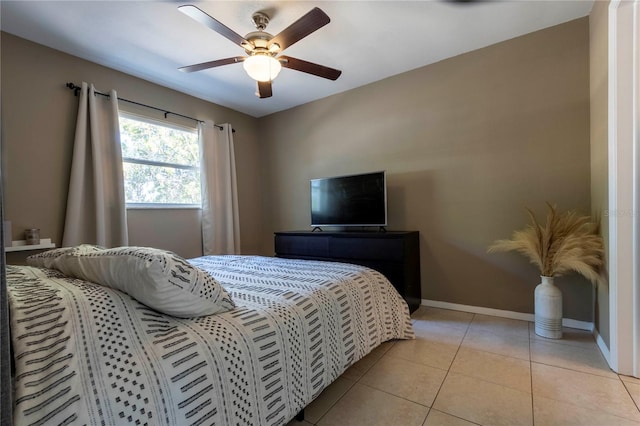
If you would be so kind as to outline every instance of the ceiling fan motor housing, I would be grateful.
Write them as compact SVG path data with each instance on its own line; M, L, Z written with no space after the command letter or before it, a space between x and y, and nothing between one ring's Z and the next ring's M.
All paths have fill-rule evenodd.
M270 18L264 13L262 12L255 12L252 16L252 20L255 26L258 31L264 31L269 23Z
M274 51L268 48L269 41L274 37L272 35L266 32L262 31L256 31L246 34L245 39L249 42L249 46L243 46L246 53L250 55L258 52L263 53L273 54L277 53L278 48Z

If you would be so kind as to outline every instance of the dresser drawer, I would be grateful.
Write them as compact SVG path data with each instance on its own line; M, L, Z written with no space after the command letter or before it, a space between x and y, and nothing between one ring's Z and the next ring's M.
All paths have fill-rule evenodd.
M405 255L404 250L404 241L400 239L355 238L347 238L337 237L330 240L330 250L332 257L347 259L364 259L394 261L402 261Z
M279 255L287 256L288 255L319 257L328 257L330 253L329 246L329 241L330 237L320 237L310 238L303 236L292 236L276 235L275 238L275 252Z

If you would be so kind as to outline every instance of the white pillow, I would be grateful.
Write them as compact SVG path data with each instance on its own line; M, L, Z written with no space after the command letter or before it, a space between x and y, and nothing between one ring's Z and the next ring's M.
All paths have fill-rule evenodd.
M53 267L67 275L93 282L123 291L144 304L160 312L177 317L188 318L214 314L227 311L235 307L230 295L214 278L204 271L194 266L175 254L164 250L142 247L122 247L90 253L72 253L59 256L53 263Z
M49 268L52 268L55 260L61 256L71 254L90 253L104 250L104 248L99 246L85 244L79 246L59 248L43 252L27 257L26 262L29 266Z

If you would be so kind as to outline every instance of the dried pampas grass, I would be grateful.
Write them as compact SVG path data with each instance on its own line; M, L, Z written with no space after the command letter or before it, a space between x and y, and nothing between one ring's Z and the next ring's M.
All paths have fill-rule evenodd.
M488 252L496 252L515 251L525 255L534 264L538 266L541 275L550 277L563 275L572 270L582 275L593 283L597 283L604 260L604 246L602 238L599 234L599 223L592 221L589 216L580 216L574 211L568 211L562 214L558 213L555 206L548 203L548 211L545 225L540 225L531 211L527 209L531 222L522 230L514 232L511 239L495 241L489 248Z

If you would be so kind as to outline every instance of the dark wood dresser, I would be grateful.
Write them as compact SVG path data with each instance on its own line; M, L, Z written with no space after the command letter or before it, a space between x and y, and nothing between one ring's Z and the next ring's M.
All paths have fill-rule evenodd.
M289 231L275 233L275 253L277 257L299 259L333 261L351 263L369 267L378 271L385 275L407 302L411 312L415 311L421 302L420 258L419 247L419 231L357 232L333 232Z

